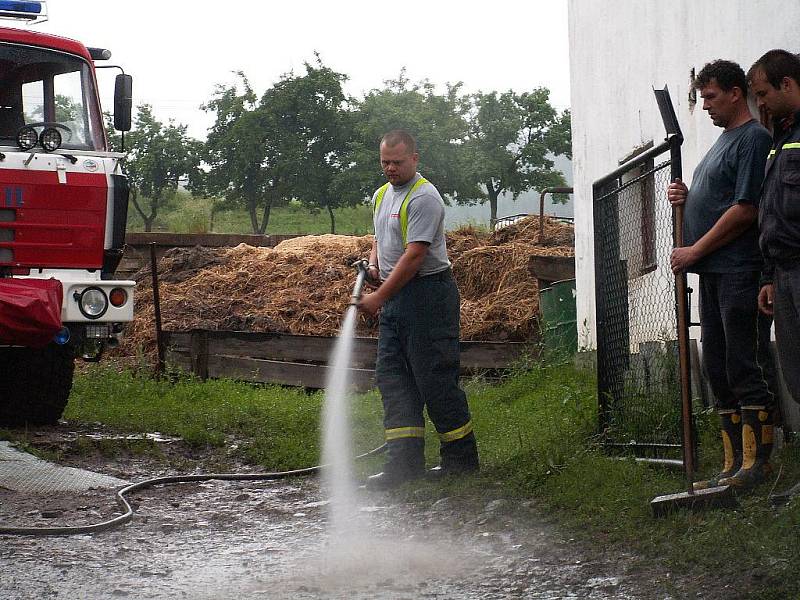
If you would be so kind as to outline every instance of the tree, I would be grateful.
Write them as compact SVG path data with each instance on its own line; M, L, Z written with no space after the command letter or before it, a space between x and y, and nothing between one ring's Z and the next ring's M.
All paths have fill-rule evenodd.
M78 102L70 96L60 94L56 94L54 99L55 109L55 121L61 123L73 121L78 121L83 113L82 106L78 104Z
M226 205L243 205L248 212L253 233L264 234L268 225L271 207L276 203L289 199L289 185L292 178L291 166L279 153L280 142L271 135L274 123L272 118L259 109L256 96L245 74L237 71L238 82L228 86L218 85L213 98L201 108L207 111L216 113L216 119L208 134L203 157L208 169L193 187L223 198Z
M461 164L462 143L468 132L466 115L469 105L460 94L461 84L447 85L445 94L437 94L433 85L426 81L411 84L402 71L397 79L386 81L383 89L372 90L357 104L354 116L354 135L346 159L348 166L336 179L335 186L341 194L362 198L369 197L374 190L385 182L379 163L379 143L382 135L391 129L406 129L416 138L420 156L420 171L435 184L442 194L451 198L463 196L472 197L479 193L465 176Z
M203 108L216 112L216 121L209 134L204 157L210 169L204 176L203 186L209 193L222 196L227 204L242 204L247 208L254 233L264 233L268 226L271 208L295 198L315 210L326 209L331 223L331 232L335 231L334 208L348 203L331 184L343 168L343 157L349 133L348 102L341 87L347 77L326 67L317 54L316 66L306 63L304 75L285 74L256 101L256 96L244 74L240 72L238 86L218 86L214 98Z
M260 110L268 126L274 144L279 144L281 160L290 162L282 171L292 173L289 189L293 197L314 210L326 210L330 221L330 232L335 233L334 209L357 202L361 199L342 195L333 183L344 168L344 157L350 132L350 121L347 109L349 103L341 87L347 77L324 66L318 54L316 67L305 63L306 72L303 76L286 75L262 97Z
M552 156L563 154L571 158L569 110L560 114L549 104L549 91L545 88L538 88L530 92L518 94L512 91L504 93L479 93L472 96L472 108L469 119L469 134L464 146L464 167L479 192L473 198L481 203L489 201L491 222L496 222L498 197L505 192L510 192L515 200L523 191L564 185L563 175L553 168Z
M160 209L164 207L177 189L180 181L194 175L198 167L201 143L186 136L186 125L176 125L171 121L166 125L157 120L153 114L151 106L145 104L138 107L133 129L126 136L127 155L125 159L125 166L131 186L130 198L136 211L143 219L146 231L151 231Z

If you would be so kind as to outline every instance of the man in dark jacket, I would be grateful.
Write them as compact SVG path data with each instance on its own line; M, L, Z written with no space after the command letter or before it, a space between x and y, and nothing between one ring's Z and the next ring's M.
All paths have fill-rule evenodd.
M766 53L754 63L748 72L748 81L759 107L767 110L773 120L773 142L766 167L759 212L760 246L765 260L758 305L762 312L774 316L776 341L781 368L789 391L795 401L800 402L800 267L800 59L793 53L776 49ZM779 502L800 493L800 483L787 492L776 497Z

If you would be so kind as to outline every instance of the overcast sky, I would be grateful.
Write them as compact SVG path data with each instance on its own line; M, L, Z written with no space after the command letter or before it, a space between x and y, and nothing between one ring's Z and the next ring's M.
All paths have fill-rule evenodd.
M232 71L243 70L259 95L288 71L304 74L303 62L313 62L315 50L326 65L351 77L345 90L356 97L398 75L404 66L409 80L428 79L443 90L445 82L464 82L466 91L523 91L542 86L550 88L552 104L560 109L569 107L568 41L566 0L495 0L478 4L445 0L410 0L388 3L359 0L284 0L276 3L268 0L47 0L50 21L32 27L37 30L78 39L88 46L106 47L113 52L112 63L120 65L134 77L134 103L151 103L158 118L188 124L190 134L203 139L212 119L198 108L211 97L215 84L232 82ZM104 108L109 111L113 74L106 70L100 78Z

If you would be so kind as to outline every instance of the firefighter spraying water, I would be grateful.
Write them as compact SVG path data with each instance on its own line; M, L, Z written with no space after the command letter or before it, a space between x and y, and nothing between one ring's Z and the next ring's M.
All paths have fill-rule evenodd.
M27 30L0 27L0 426L53 423L61 417L71 389L75 357L98 361L105 347L116 343L124 324L133 318L134 282L114 280L114 273L123 255L129 186L120 164L123 154L110 151L97 89L96 69L111 67L95 63L111 58L108 50L83 46L80 42ZM115 80L114 127L121 131L131 130L131 76L120 73ZM46 20L46 2L1 1L0 17L30 24Z

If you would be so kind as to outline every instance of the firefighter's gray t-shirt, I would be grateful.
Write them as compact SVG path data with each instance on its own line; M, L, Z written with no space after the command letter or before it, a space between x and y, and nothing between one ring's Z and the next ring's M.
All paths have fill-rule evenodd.
M723 132L695 169L684 210L684 245L692 245L708 232L729 208L738 203L744 203L758 207L766 160L772 142L769 133L754 119L742 125ZM696 273L727 273L761 270L762 261L758 243L758 227L755 221L748 229L727 244L704 257L687 270Z
M444 203L438 191L433 184L426 182L417 188L411 195L407 208L408 221L407 234L407 243L424 242L429 244L428 251L418 273L419 277L430 275L449 269L450 263L447 255L444 231ZM405 251L400 224L400 208L408 192L421 177L418 172L408 183L401 187L396 187L390 184L373 219L381 278L386 280ZM377 196L377 190L372 199L373 207Z

